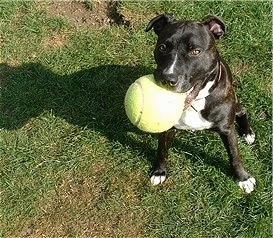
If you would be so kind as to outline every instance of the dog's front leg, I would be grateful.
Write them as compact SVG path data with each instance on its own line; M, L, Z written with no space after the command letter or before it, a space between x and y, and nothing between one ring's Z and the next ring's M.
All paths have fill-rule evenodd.
M234 126L231 126L230 128L223 133L220 134L227 151L229 156L232 169L234 174L239 181L239 185L241 189L245 191L247 193L249 193L253 191L256 183L255 178L250 175L244 168L242 162L240 158L237 139Z
M166 131L159 134L157 156L151 175L151 182L153 185L157 185L163 183L166 179L166 163L168 156L168 150L173 139L175 135L176 131L175 129L171 129L171 130Z

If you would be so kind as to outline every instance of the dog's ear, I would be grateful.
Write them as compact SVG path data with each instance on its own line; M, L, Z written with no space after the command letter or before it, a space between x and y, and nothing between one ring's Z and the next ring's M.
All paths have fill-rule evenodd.
M223 35L226 33L226 26L224 22L221 18L214 16L207 16L206 19L205 17L201 23L207 26L212 33L216 39L218 39Z
M152 19L148 24L145 30L147 32L153 28L154 28L155 33L158 35L168 23L173 22L174 20L170 15L166 14L161 14Z

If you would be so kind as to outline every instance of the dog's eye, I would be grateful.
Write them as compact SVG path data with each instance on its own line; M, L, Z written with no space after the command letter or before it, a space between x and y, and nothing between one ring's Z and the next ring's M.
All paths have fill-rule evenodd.
M195 49L191 51L190 54L190 55L194 56L198 56L201 52L201 50L197 49Z
M162 52L166 52L167 48L165 44L161 44L158 46L158 50Z

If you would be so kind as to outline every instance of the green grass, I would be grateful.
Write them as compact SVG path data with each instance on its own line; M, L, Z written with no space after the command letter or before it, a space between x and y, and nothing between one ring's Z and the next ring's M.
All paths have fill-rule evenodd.
M119 10L131 23L130 27L113 26L100 29L76 28L66 19L52 16L31 2L0 2L0 48L1 52L0 73L0 194L1 198L0 219L0 237L180 237L209 237L268 238L272 236L272 169L271 142L272 136L271 119L272 115L271 74L272 32L271 3L238 1L216 2L185 1L177 2L123 2L119 6ZM174 142L174 147L170 150L169 169L170 176L164 185L157 187L150 186L148 175L157 145L157 136L141 132L132 126L124 114L123 103L124 94L130 84L141 75L151 73L154 67L153 48L156 38L153 33L145 33L144 29L150 18L158 12L172 12L176 18L200 19L209 14L220 15L228 24L228 34L218 42L219 51L232 67L237 94L248 111L257 139L254 145L248 146L239 138L240 150L245 166L257 180L257 190L248 196L241 192L232 177L226 153L217 134L209 132L181 132Z

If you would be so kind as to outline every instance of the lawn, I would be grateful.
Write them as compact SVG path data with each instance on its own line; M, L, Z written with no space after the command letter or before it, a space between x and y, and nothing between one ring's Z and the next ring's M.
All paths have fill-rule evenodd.
M49 4L45 2L0 1L0 8L0 166L0 237L127 237L190 238L209 237L267 238L272 237L272 35L272 3L264 1L148 1L124 1L117 4L99 1L91 1ZM219 50L231 67L237 94L248 113L257 138L255 143L249 147L240 137L239 146L245 166L257 181L256 191L248 195L243 193L231 175L227 155L217 134L210 132L182 132L178 134L170 151L169 162L169 179L161 186L150 186L149 174L155 155L157 143L157 135L142 132L130 124L124 112L123 101L126 90L133 81L142 75L152 73L154 68L153 49L156 39L154 32L145 33L144 29L151 18L162 12L172 13L176 18L199 19L211 14L221 16L228 26L228 34L217 42Z

